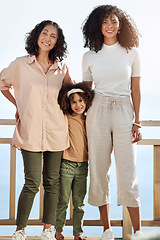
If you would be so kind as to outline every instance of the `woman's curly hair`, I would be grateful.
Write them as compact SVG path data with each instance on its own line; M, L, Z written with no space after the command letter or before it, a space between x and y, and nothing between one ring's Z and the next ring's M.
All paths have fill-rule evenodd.
M135 23L133 19L123 11L122 10L115 6L109 5L101 5L97 7L93 9L93 10L86 19L82 25L82 29L84 40L84 47L89 47L89 49L94 51L97 52L101 49L104 42L104 38L101 29L103 20L109 16L114 15L118 17L120 24L120 33L117 34L118 43L128 51L134 47L138 47L139 45L139 38L140 34Z
M70 101L73 97L74 92L73 94L71 94L68 98L67 94L70 90L75 89L80 89L84 91L84 93L82 92L77 92L78 95L82 97L86 104L86 108L85 111L86 113L90 106L91 106L94 95L93 89L92 91L85 82L81 82L76 84L71 83L67 83L63 85L59 92L58 99L58 103L60 106L60 107L64 114L72 114L73 112L73 110L71 108Z
M58 38L56 44L52 50L51 49L49 53L49 57L53 62L53 64L55 60L62 61L65 56L66 58L67 48L67 43L65 42L65 38L62 30L56 22L53 22L49 20L45 20L40 23L36 25L34 29L29 33L28 33L26 38L25 49L27 50L28 54L38 56L38 52L39 48L38 44L37 44L39 36L41 32L46 25L51 25L55 27L57 29L58 33Z

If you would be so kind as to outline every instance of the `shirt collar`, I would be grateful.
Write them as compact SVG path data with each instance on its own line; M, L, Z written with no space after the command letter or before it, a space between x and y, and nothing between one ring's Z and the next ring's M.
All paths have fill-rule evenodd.
M54 63L53 65L52 63L51 69L55 69L59 68L61 71L62 67L62 63L56 60ZM28 64L31 64L36 61L36 56L34 55L29 55L27 61Z
M29 64L32 64L36 59L35 55L29 55L27 59L27 63Z

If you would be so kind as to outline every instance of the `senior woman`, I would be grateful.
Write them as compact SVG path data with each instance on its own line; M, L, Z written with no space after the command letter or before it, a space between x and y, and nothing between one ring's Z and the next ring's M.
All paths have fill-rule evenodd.
M63 115L57 102L57 97L62 84L71 81L66 64L62 61L66 53L67 47L62 30L58 24L49 20L45 20L35 26L33 30L28 35L26 39L26 48L28 55L23 57L18 58L10 64L8 68L4 69L1 73L0 80L0 89L5 97L15 105L17 109L16 118L16 126L13 137L13 144L21 149L24 164L25 182L23 188L19 197L16 223L17 228L12 237L13 240L26 239L25 229L32 206L34 198L39 189L41 178L41 161L43 161L44 208L43 213L43 218L44 228L41 236L42 240L55 239L52 233L51 226L54 222L55 213L58 199L59 185L59 175L62 151L69 147L68 128L67 118ZM10 91L12 86L14 90L14 97Z

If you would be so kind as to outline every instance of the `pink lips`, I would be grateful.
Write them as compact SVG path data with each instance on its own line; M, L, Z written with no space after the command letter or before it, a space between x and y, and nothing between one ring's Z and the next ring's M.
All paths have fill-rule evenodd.
M82 109L84 108L79 108L75 110L78 112L82 111Z
M83 109L76 109L77 112L78 110L78 112L82 110Z

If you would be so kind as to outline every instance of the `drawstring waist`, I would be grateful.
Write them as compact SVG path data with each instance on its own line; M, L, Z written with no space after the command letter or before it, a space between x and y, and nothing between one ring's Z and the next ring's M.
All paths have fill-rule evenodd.
M110 96L106 96L99 94L96 93L94 97L94 100L93 100L96 104L96 102L102 104L102 105L106 105L106 107L110 108L108 109L118 108L123 105L128 105L132 106L131 105L130 97L128 96L116 97Z

